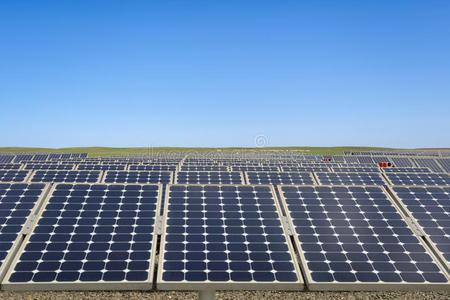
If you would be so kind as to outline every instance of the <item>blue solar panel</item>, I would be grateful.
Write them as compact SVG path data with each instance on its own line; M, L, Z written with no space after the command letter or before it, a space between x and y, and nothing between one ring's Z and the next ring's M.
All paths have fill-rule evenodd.
M196 287L205 287L205 283L223 284L220 289L236 289L235 283L244 288L247 284L266 284L273 289L293 288L302 289L301 278L280 220L280 214L272 190L269 186L231 186L207 185L201 186L169 185L165 212L166 216L165 232L162 239L158 287L180 289L193 288L195 283L200 284Z
M130 165L129 170L132 171L175 171L177 170L177 166L173 165Z
M245 172L249 171L258 172L275 172L279 171L279 167L273 166L231 166L231 170L234 171L239 171Z
M386 173L429 173L431 172L429 168L417 168L399 167L390 167L388 168L383 168L383 171Z
M450 187L400 187L396 186L392 188L396 196L407 209L437 249L442 255L448 267L450 267Z
M3 170L16 170L20 169L22 165L21 164L7 163L0 163L0 169Z
M379 173L351 173L353 172L347 173L323 173L317 172L319 173L315 173L318 179L320 185L384 185L386 184Z
M445 173L440 174L438 173L385 173L388 179L392 185L437 185L435 186L442 185L450 185L450 175Z
M72 170L74 166L73 164L56 164L58 163L50 164L42 164L32 163L30 164L26 164L25 169L28 170Z
M258 184L281 185L314 185L315 183L311 173L281 172L246 172L246 177L249 184Z
M354 166L356 167L334 167L331 169L335 172L360 172L362 173L367 172L376 173L381 172L380 168L376 167L360 167Z
M181 171L228 171L228 167L226 166L202 166L194 165L183 165L185 166L181 166Z
M414 165L409 158L395 157L391 157L391 161L392 161L395 167L414 167Z
M21 170L22 171L14 170L0 170L0 182L21 182L25 181L26 177L28 176L30 172Z
M2 267L10 252L15 245L16 240L23 227L26 222L28 217L34 208L40 197L46 187L44 184L22 184L16 183L12 184L2 183L0 186L0 281L3 274Z
M48 183L57 182L80 183L95 183L99 181L101 173L101 171L58 171L48 170L46 171L36 171L32 177L31 182L50 182Z
M434 172L443 172L442 168L437 163L434 159L430 158L415 158L412 160L414 160L418 167L426 167L433 171Z
M60 285L66 288L75 289L91 288L106 289L152 288L152 277L155 251L153 246L155 219L159 204L160 185L153 185L59 184L53 190L47 203L34 228L21 247L18 257L7 276L7 284L11 289L20 284L27 284L27 289L40 288L44 285L46 289L59 289ZM127 283L135 284L129 287Z
M86 164L82 165L78 165L77 167L77 170L95 170L99 171L110 170L124 170L126 169L126 165L122 165L108 164L104 165L92 164Z
M200 172L190 171L188 172L177 172L175 175L176 179L176 183L183 184L240 184L244 183L243 178L241 172Z
M435 262L417 236L413 233L389 199L382 188L374 186L329 187L313 186L282 186L279 190L285 203L291 224L295 231L295 239L302 254L302 261L307 277L307 283L311 289L342 289L344 285L346 289L374 289L373 284L379 285L382 290L384 283L401 284L447 283L447 278ZM387 284L384 288L393 288Z
M287 167L283 166L281 168L283 172L328 172L330 171L328 167Z
M106 171L104 182L107 183L140 183L144 184L153 183L167 184L172 183L172 172L168 171Z

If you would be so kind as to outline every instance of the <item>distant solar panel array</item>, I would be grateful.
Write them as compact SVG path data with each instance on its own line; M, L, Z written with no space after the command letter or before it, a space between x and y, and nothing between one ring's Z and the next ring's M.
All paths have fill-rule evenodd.
M143 289L198 290L201 296L215 290L241 289L300 290L345 290L450 289L450 159L441 152L395 152L383 151L349 152L339 156L313 155L290 152L174 152L98 158L83 154L9 153L0 154L0 280L2 289L17 290Z

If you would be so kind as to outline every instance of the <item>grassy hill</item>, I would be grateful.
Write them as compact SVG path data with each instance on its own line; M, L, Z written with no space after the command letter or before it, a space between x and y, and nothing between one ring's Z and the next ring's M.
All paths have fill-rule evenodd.
M346 146L344 147L273 147L251 148L192 148L170 147L160 147L148 148L144 147L138 148L123 148L101 147L86 147L64 148L40 148L18 147L0 147L0 152L46 152L69 153L87 153L91 156L107 156L116 155L143 154L160 152L183 151L296 151L308 154L337 155L341 154L345 151L359 151L382 150L402 150L398 149L377 147L368 147ZM432 148L435 150L439 150L439 148ZM423 151L427 149L419 149ZM448 148L440 148L443 149L450 149Z

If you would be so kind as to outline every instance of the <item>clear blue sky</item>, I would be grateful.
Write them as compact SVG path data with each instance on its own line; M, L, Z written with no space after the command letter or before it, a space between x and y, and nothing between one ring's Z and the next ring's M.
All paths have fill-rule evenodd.
M2 1L0 5L0 146L40 146L47 147L94 146L254 146L254 137L261 134L267 136L269 146L322 146L355 145L405 147L450 147L450 1L360 1L90 1Z

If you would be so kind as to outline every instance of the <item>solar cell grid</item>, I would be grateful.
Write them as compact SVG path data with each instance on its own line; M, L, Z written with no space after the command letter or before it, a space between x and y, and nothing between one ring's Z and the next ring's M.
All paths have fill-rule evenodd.
M30 173L30 171L22 170L0 170L0 182L24 182Z
M386 184L379 173L327 173L317 172L315 174L317 178L320 185L384 185Z
M181 167L181 171L229 171L229 168L226 166L207 166L189 165L182 165Z
M81 165L81 164L77 166L77 170L96 170L100 171L111 170L125 170L127 166L125 165L106 164L102 165L91 164L87 164Z
M41 289L151 289L155 252L153 242L155 238L155 219L160 203L160 185L57 184L52 190L48 201L39 216L36 225L26 239L4 282L3 286L8 289L19 289L25 287L30 290Z
M48 170L46 171L35 171L31 176L31 182L50 182L48 183L56 182L60 182L83 183L97 183L100 179L101 171L60 171Z
M373 173L377 173L381 172L380 168L376 167L333 167L332 170L334 172L358 172L365 173L363 172Z
M106 174L104 180L105 183L154 183L167 184L172 183L172 172L168 171L106 171Z
M130 165L129 168L130 171L175 171L177 170L177 166L173 165Z
M234 171L244 172L248 171L259 172L275 172L279 171L279 167L273 166L231 166L231 170Z
M314 185L315 183L311 173L303 172L304 173L294 172L245 172L246 179L249 184L278 185Z
M26 164L25 167L26 170L71 170L75 167L74 166L73 164L56 164L58 163L50 164L40 164L33 163L29 164Z
M450 185L450 175L445 173L385 173L386 176L392 185L428 185L426 186L435 185L435 186L442 185Z
M327 167L288 167L282 166L281 169L282 172L328 172L331 170Z
M26 222L28 217L35 209L36 205L40 200L44 190L48 187L44 184L1 183L0 186L0 282L6 270L5 271L4 263L10 259L14 249L17 245L16 241Z
M431 172L429 168L418 168L400 167L390 167L388 168L382 168L382 170L386 173L429 173Z
M306 276L309 289L339 290L390 289L410 289L409 285L420 286L426 290L434 286L443 287L449 280L427 251L429 250L411 230L385 192L382 187L372 186L353 186L347 187L325 186L280 186L279 190L291 225L295 231L295 240L301 252L301 259Z
M441 255L448 271L450 268L450 187L425 187L403 186L395 186L391 188L395 195L407 209L412 217L422 229L426 235L425 237L430 239L435 248Z
M7 163L0 163L0 169L3 170L16 170L20 169L22 165L21 164Z
M279 210L271 186L227 185L168 185L166 195L165 228L161 244L160 259L157 286L163 289L182 289L197 288L228 289L245 288L260 289L264 288L277 289L302 289L303 285L295 259L280 220Z
M240 184L244 183L243 176L241 172L202 172L191 171L187 172L175 172L175 182L182 184Z

